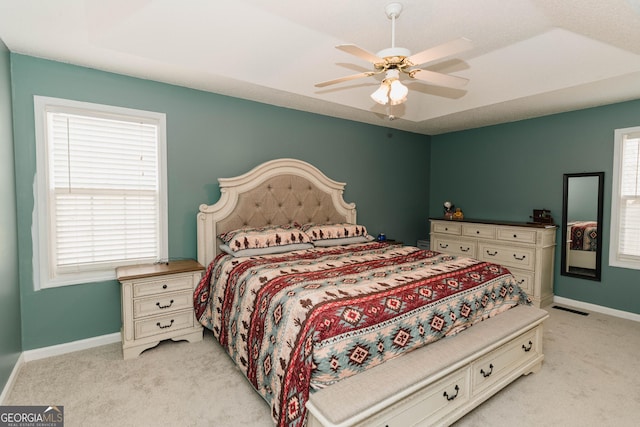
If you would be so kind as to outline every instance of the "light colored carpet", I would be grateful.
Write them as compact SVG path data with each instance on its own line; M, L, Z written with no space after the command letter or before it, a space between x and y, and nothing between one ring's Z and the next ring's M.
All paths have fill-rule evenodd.
M184 342L164 342L133 360L122 360L119 343L27 363L23 367L4 405L65 405L65 426L164 426L267 427L272 425L268 408L207 332L203 342L191 344ZM551 317L545 323L544 349L546 358L541 371L519 379L456 423L456 427L507 426L637 426L640 420L640 323L595 313L583 316L547 307Z

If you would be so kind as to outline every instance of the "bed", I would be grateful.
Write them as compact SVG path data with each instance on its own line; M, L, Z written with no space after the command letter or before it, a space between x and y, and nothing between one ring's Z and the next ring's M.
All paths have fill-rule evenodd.
M572 221L567 224L567 268L578 268L595 270L596 266L596 254L598 237L597 234L597 222L593 221Z
M276 426L327 425L394 425L388 420L422 420L432 424L453 422L519 376L538 370L542 362L542 325L547 313L530 306L529 299L505 267L472 259L447 255L412 247L371 241L365 227L357 223L355 204L343 201L344 183L333 181L312 165L295 159L278 159L263 164L236 178L219 178L221 196L217 204L200 206L198 217L198 261L208 268L193 297L197 318L212 333L261 396L268 402ZM379 386L366 396L352 391L371 381L388 381L392 375L396 387ZM434 397L434 386L440 402L431 410L415 403ZM471 372L491 380L481 385ZM421 368L405 372L412 362Z

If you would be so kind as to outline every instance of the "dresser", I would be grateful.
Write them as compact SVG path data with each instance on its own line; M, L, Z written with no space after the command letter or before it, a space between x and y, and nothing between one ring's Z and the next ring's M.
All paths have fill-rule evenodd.
M175 341L182 340L193 342L202 340L203 328L194 317L193 294L205 268L194 260L180 260L166 263L138 265L117 268L116 276L121 285L122 319L122 346L124 359L137 357L142 351L155 346L162 340L171 339Z
M481 220L450 220L430 218L431 250L446 253L465 256L506 266L512 273L537 307L544 307L553 301L553 282L556 239L556 226L549 225Z

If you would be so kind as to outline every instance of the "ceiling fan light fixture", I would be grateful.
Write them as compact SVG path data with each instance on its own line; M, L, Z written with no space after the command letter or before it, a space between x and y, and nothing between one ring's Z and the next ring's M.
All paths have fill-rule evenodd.
M382 105L386 105L389 100L389 96L390 86L384 80L380 86L375 92L371 94L371 98L377 103Z
M407 100L408 88L399 81L399 71L396 69L387 70L385 79L382 82L380 86L371 96L372 99L379 104L384 105L388 103L392 105L399 105Z
M389 97L391 105L399 105L407 100L408 88L404 85L398 80L393 80L390 85Z

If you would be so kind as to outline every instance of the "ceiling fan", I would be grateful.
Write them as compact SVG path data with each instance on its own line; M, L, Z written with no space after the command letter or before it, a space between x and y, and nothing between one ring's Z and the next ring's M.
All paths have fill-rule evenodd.
M339 45L335 48L365 60L373 64L374 70L335 79L315 84L316 87L323 87L356 79L385 73L385 77L382 82L380 88L370 96L380 104L398 105L405 101L409 90L400 81L401 72L411 78L425 82L433 85L456 88L463 87L468 83L468 79L414 67L422 66L430 62L454 55L472 48L472 42L466 38L459 38L412 55L408 49L395 46L395 21L399 16L402 10L402 3L390 3L385 8L385 13L392 22L392 32L391 47L374 54L353 44Z

